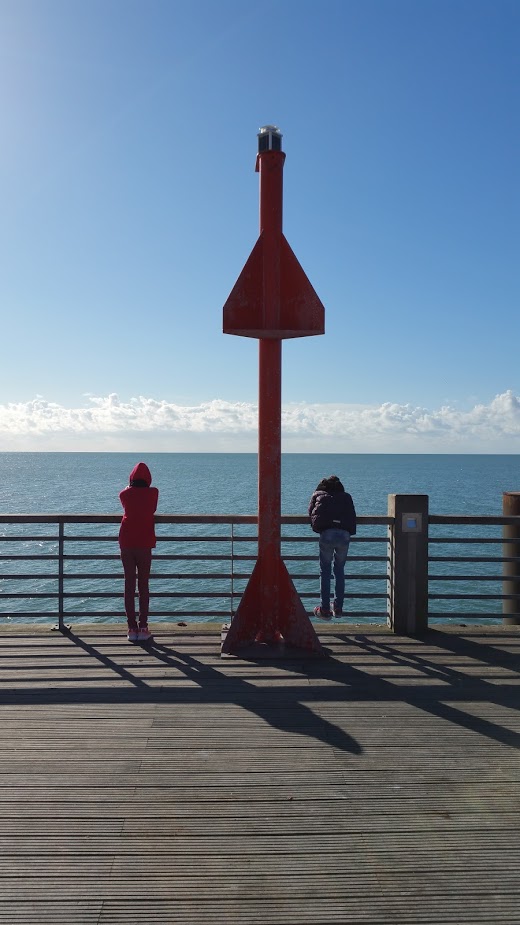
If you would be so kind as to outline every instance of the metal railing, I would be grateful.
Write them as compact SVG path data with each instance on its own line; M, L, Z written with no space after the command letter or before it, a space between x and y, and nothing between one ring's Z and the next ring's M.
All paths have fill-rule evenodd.
M0 619L55 620L60 629L72 620L123 620L123 578L117 537L120 515L36 515L0 515ZM233 616L256 559L257 550L256 515L156 515L157 546L154 551L150 588L152 618L215 620L228 620ZM385 620L387 611L388 517L362 517L359 522L373 534L354 538L346 574L364 587L349 595L354 606L350 616ZM318 600L317 536L309 531L308 517L284 516L282 520L282 554L301 599ZM108 609L106 604L117 600L117 605ZM374 563L380 563L379 571L373 572Z
M520 558L517 539L503 535L504 527L519 524L520 517L429 515L428 595L430 619L456 618L463 620L473 620L503 615L505 601L513 601L515 606L507 608L508 618L520 619L520 593L510 593L511 579L505 576L505 564L513 564L513 571L520 576Z
M72 621L91 622L99 619L108 622L124 620L123 599L123 576L117 540L120 515L16 515L0 514L0 620L54 621L60 629ZM156 515L157 548L154 552L150 589L152 619L175 621L228 621L235 612L257 556L256 515ZM515 600L507 616L520 619L520 587L504 577L504 564L520 576L520 554L517 541L504 539L499 531L505 524L520 523L520 517L461 517L449 515L429 515L425 527L429 550L427 568L427 619L477 620L502 617L501 604ZM345 610L350 621L386 622L392 605L391 589L399 546L395 544L395 522L391 516L360 516L357 536L353 538L346 569L347 589ZM299 594L310 613L318 599L317 536L310 531L307 516L282 516L282 556Z

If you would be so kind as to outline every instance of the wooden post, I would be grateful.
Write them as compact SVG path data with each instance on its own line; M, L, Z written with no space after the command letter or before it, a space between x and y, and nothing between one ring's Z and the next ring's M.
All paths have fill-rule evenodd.
M517 595L517 598L503 599L503 623L507 625L520 625L520 524L503 525L503 539L507 542L503 542L503 559L513 559L513 561L503 561L503 594ZM520 492L503 492L503 516L520 516Z
M389 528L390 544L389 584L388 625L395 634L415 636L428 630L428 495L407 495L389 494L388 499L388 515L394 518L394 524Z

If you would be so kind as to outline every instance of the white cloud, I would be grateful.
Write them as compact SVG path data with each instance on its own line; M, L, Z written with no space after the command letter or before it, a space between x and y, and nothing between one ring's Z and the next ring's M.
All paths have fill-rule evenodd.
M29 402L0 405L0 450L135 450L139 445L150 451L256 451L258 412L257 405L215 399L196 406L184 406L140 396L122 402L115 393L105 397L87 396L84 407L68 408L39 396ZM379 406L293 403L284 407L282 413L283 449L288 452L520 452L520 399L510 390L497 396L487 404L478 404L464 412L448 405L433 411L410 404L385 403Z

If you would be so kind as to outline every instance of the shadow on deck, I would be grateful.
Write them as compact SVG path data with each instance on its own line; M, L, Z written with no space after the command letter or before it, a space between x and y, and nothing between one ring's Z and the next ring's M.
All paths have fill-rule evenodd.
M159 626L155 642L146 648L129 644L119 626L79 626L64 637L29 625L0 632L0 813L0 922L114 925L226 922L244 925L331 925L335 923L511 923L518 922L520 842L520 629L508 627L431 631L421 640L393 636L381 627L320 627L320 637L331 653L329 659L262 662L220 659L218 627Z

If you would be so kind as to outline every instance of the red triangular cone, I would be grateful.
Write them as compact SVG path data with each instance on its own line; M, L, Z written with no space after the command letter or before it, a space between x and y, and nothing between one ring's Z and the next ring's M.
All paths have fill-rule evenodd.
M258 338L269 338L282 339L324 334L324 307L284 236L280 237L280 306L279 319L275 328L266 324L264 309L264 258L263 235L260 235L224 306L223 315L223 333Z
M323 650L313 626L282 560L278 559L277 575L268 574L262 559L258 559L254 568L222 646L222 654L240 654L240 650L252 645L256 641L271 643L278 642L281 634L286 645L306 651L310 654L321 654Z

